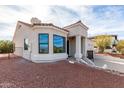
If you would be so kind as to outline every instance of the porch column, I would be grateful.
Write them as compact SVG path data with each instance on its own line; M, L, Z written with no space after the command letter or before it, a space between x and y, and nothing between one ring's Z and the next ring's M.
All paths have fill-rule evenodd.
M85 37L84 42L84 57L87 57L87 37Z
M82 50L81 48L82 52L82 57L85 57L85 37L83 37L82 40L81 45L82 43Z
M75 58L78 59L82 58L81 49L81 37L82 36L78 35L76 37L76 49L75 54Z

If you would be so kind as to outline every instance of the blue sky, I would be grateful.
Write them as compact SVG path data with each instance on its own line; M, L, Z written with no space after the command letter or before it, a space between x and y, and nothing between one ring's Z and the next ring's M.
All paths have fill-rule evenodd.
M90 36L102 34L117 34L119 39L124 39L124 6L103 6L98 5L80 6L40 6L21 6L9 5L5 6L1 5L0 8L0 40L3 39L7 39L12 40L14 33L17 21L19 20L30 23L30 19L33 17L37 17L38 18L43 22L53 23L54 24L61 27L68 25L77 21L80 20L86 25L89 27L88 36Z

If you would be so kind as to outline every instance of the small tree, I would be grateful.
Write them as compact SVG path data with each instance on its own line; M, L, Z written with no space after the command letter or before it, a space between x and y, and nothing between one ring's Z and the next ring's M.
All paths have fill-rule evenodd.
M10 58L10 53L13 53L14 51L14 43L12 41L6 40L1 40L0 43L0 53L8 53L8 58Z
M124 55L124 48L121 49L121 54Z
M120 40L117 45L116 47L118 51L122 54L124 54L124 40Z
M100 36L96 36L95 39L96 46L99 48L99 53L103 53L106 47L111 45L111 36L109 35L98 35Z

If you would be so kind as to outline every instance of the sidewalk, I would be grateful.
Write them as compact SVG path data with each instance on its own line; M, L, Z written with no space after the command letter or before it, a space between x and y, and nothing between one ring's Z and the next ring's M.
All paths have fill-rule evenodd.
M121 72L123 72L124 74L124 59L122 59L114 57L107 55L98 55L98 54L94 56L95 60L94 58L94 62L97 66L104 67L102 66L106 65L107 69L115 70Z
M124 59L119 58L110 56L109 55L99 54L95 54L95 58L98 59L103 59L107 60L105 59L116 61L120 62L124 62Z

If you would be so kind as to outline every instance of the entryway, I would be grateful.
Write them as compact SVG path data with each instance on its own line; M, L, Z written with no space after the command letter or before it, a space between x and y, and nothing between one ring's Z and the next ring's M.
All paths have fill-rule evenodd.
M67 41L67 51L68 57L74 57L75 55L75 43L76 45L75 41L75 37L69 37Z
M87 55L85 55L86 49L85 51L86 48L85 43L86 45L85 41L86 43L85 38L86 37L81 37L77 39L77 42L76 40L76 36L70 36L72 37L68 37L67 44L67 51L68 57L71 57L76 58L76 56L79 56L75 54L77 53L82 54L81 55L80 59L81 58L85 56ZM79 53L79 52L80 52L81 53Z

